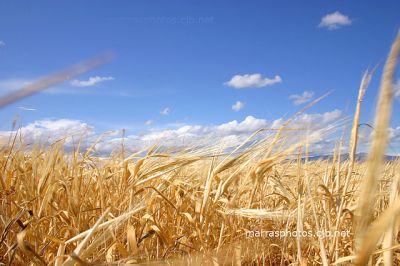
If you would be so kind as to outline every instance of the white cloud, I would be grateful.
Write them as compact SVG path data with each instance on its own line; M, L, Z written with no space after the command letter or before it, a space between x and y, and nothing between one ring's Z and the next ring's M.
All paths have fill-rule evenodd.
M0 80L0 95L3 95L12 92L16 91L26 86L33 84L35 81L34 79L22 78L13 78L9 79L6 79ZM74 89L70 87L65 88L63 87L55 86L57 87L51 87L40 93L53 94L53 95L58 94L73 94L77 93L81 94L85 93L85 91L81 89Z
M94 86L99 83L106 81L114 80L114 78L110 76L104 77L96 76L92 76L94 77L89 77L89 79L87 80L73 80L69 83L73 86L78 87L85 87Z
M34 143L38 142L45 143L52 143L58 140L65 138L67 144L71 142L74 137L78 139L83 136L89 136L94 134L94 127L90 126L87 124L78 120L64 119L53 120L47 119L36 121L20 128L19 131L23 137L23 139L29 143ZM8 137L10 133L14 133L11 131L0 131L0 137Z
M0 41L0 47L2 47L6 46L5 42L1 40Z
M33 81L28 79L7 79L3 80L0 80L0 92L3 93L17 90L25 86L29 85L33 83Z
M169 107L165 107L161 112L160 110L160 114L166 116L170 114L171 110Z
M174 129L157 130L157 129L138 135L134 135L128 136L125 142L129 149L137 150L145 148L157 143L169 147L178 147L184 145L212 145L223 144L227 147L232 147L241 143L257 130L264 128L280 128L286 120L282 118L273 121L269 121L251 116L247 116L244 120L240 121L235 120L217 125L181 125ZM308 132L310 146L310 152L316 151L329 153L334 147L335 141L326 136L334 133L342 116L341 110L332 110L334 111L317 114L304 114L297 117L287 126L291 128L307 129L300 131L285 131L289 136L286 145L290 145L299 141L303 141L304 133ZM119 142L115 139L107 142L108 148L114 145L118 148ZM274 131L267 130L260 136L271 136Z
M396 139L396 140L400 141L400 127L395 127L397 128L389 128L389 138L392 139Z
M0 95L3 94L16 91L26 86L31 85L36 81L38 80L26 78L9 78L11 79L6 79L0 80ZM74 90L69 87L67 88L60 87L56 86L57 87L51 87L42 92L52 94L70 94L79 92L82 93L82 90Z
M253 87L263 87L271 85L282 82L282 81L281 77L277 75L272 79L262 77L262 75L258 73L254 73L256 74L251 74L237 75L233 76L230 80L224 83L225 85L238 89Z
M397 151L396 151L400 156L400 126L396 127L390 127L389 130L389 148L388 146L389 151L397 148Z
M158 142L163 145L172 147L186 145L202 145L209 144L214 145L223 143L230 146L239 144L247 138L253 132L268 125L267 121L263 119L258 119L252 116L248 116L243 121L239 122L236 120L221 124L208 126L202 125L187 125L181 126L175 129L157 130L148 132L139 136L135 136L136 145L147 143L147 145L153 144Z
M329 112L313 114L303 114L299 116L296 117L292 122L290 126L292 127L299 128L309 128L307 129L319 128L324 127L336 121L341 117L342 117L342 111L337 109L334 110ZM282 126L284 124L285 120L281 118L274 121L273 120L272 127L274 128L278 128Z
M389 127L388 130L388 135L389 139L387 148L386 149L386 154L389 155L395 155L400 156L400 126L396 126L398 127ZM366 124L361 124L363 125L360 129L359 137L359 141L363 148L359 150L361 151L359 152L367 152L371 142L371 140L375 133L374 128Z
M393 84L393 88L395 97L400 99L400 80L399 78L395 84Z
M227 148L241 143L251 134L261 128L280 128L286 120L282 118L270 121L252 116L247 116L244 120L240 121L235 120L217 125L178 125L174 128L162 130L153 129L139 135L129 135L124 138L124 143L127 151L134 152L147 148L156 143L168 147L178 147L184 145L211 145L224 144ZM342 111L336 109L330 112L298 115L287 127L308 129L304 131L284 131L289 135L285 144L290 145L304 140L303 136L308 135L310 154L327 154L332 152L338 136L333 136L343 121ZM83 136L82 149L94 143L99 136L95 131L95 127L79 120L65 119L43 119L26 125L20 128L20 132L27 143L38 143L49 144L61 139L65 139L65 146L69 151ZM96 146L97 154L108 155L112 151L121 147L122 138L118 136L119 130L106 134ZM388 152L400 153L400 127L391 127L389 131L390 142ZM15 131L0 131L0 142L7 142L11 133ZM373 130L364 127L370 131L360 145L359 152L363 151ZM273 132L267 130L261 137L272 136Z
M29 108L21 106L17 108L25 111L34 111L38 110L34 108Z
M124 139L124 144L127 151L136 152L157 143L166 147L177 147L185 145L193 146L196 145L212 145L223 144L230 147L240 144L253 133L258 130L264 128L278 128L282 126L285 120L281 118L273 121L270 121L252 116L247 116L244 120L240 121L235 120L220 124L214 125L176 125L176 128L158 129L152 129L138 135L127 135ZM60 139L65 139L66 148L70 150L73 146L73 140L78 141L83 137L82 148L87 147L95 142L99 135L95 131L95 127L78 120L66 119L53 120L46 119L33 122L19 129L27 143L34 143L39 142L47 144L52 143ZM329 150L334 142L325 137L332 132L333 125L337 124L342 115L340 110L332 110L334 111L318 114L304 114L297 117L287 126L291 128L308 128L310 143L322 151ZM105 155L116 149L120 148L122 139L114 134L107 134L96 146L96 151ZM289 136L286 145L292 144L302 140L303 135L299 133L307 131L286 131ZM12 131L0 131L0 139L6 142ZM274 131L266 130L260 137L272 136ZM400 135L400 129L398 133L393 133L393 135Z
M232 106L232 110L236 112L237 112L243 109L245 105L245 104L240 101L235 101L237 102L233 105Z
M328 124L326 123L331 123L338 119L342 116L342 111L337 109L334 110L330 112L327 112L322 115L322 122Z
M289 99L292 100L295 105L299 105L310 101L314 95L314 92L312 91L305 91L300 95L296 95L294 94L289 96Z
M69 87L70 83L66 83L64 84L60 84L50 87L45 90L40 92L41 93L49 94L54 95L70 95L74 94L85 95L91 95L112 96L129 97L133 96L123 91L114 90L108 90L104 87L99 87L94 91L91 86L81 87L74 87L70 86ZM0 79L0 96L8 93L16 91L26 86L34 84L40 78L22 77L16 78L10 78Z
M215 129L219 134L224 135L240 134L249 133L253 132L257 130L268 126L270 124L264 119L259 119L252 116L248 116L241 122L237 122L239 121L235 120L216 126Z
M330 30L333 30L341 28L339 27L347 26L352 24L352 20L347 16L337 11L336 12L329 14L325 15L321 20L319 27L324 27Z
M147 120L147 122L146 120L144 124L147 126L151 125L155 122L152 120Z

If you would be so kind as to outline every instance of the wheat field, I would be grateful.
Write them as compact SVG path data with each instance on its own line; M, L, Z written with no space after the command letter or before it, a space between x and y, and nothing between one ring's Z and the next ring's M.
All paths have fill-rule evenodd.
M0 196L0 261L7 265L258 265L400 265L399 215L400 209L399 161L384 161L392 101L392 85L395 68L400 49L400 35L393 44L385 66L378 97L374 129L367 161L356 160L359 122L363 96L374 71L367 71L361 82L354 118L350 121L351 133L349 139L338 139L338 146L330 160L308 160L307 155L313 144L307 134L290 130L291 117L278 130L260 129L239 146L228 149L220 145L192 147L171 151L156 145L135 154L126 154L123 146L105 159L94 155L95 146L82 150L78 142L72 152L65 151L63 138L49 146L26 143L17 130L1 147L0 156L1 185ZM54 78L1 101L1 107L55 83L60 79ZM349 156L343 159L339 145L349 143ZM329 133L339 126L335 125L325 130ZM322 97L305 108L317 103Z

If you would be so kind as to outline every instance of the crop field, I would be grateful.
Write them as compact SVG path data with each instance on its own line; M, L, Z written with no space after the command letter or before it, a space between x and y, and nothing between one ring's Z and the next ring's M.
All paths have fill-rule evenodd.
M350 143L349 157L342 158L339 147L330 159L307 160L309 136L289 129L291 118L278 130L260 129L240 145L229 149L221 145L182 148L178 150L163 149L156 145L135 154L126 154L123 147L103 159L93 155L94 145L83 150L76 144L73 152L65 152L62 139L48 146L28 145L16 131L1 148L0 165L1 174L0 215L0 260L11 265L219 265L345 265L352 263L365 266L369 261L374 264L397 265L400 261L398 215L400 211L399 186L399 160L385 161L384 156L391 105L391 88L392 78L400 48L400 37L396 38L385 66L375 118L375 128L367 160L360 161L355 158L358 135L358 128L362 99L372 74L367 71L361 83L350 138L337 141ZM319 98L309 105L318 104Z
M371 265L400 266L400 67L400 38L399 23L400 2L396 1L326 1L293 1L289 3L278 1L71 1L21 1L0 0L0 266L184 265L203 266L241 266Z

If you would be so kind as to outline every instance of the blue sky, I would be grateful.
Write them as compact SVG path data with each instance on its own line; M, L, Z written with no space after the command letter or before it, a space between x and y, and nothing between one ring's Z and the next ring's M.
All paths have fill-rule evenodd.
M24 126L36 121L65 119L84 122L94 128L96 132L124 128L131 134L178 128L187 125L216 126L236 120L239 124L249 116L271 122L294 113L310 100L332 90L332 94L307 112L314 114L322 114L339 109L343 115L352 115L361 77L366 68L380 64L365 98L361 121L371 124L382 67L391 44L400 26L400 1L116 1L42 1L40 5L34 1L0 1L0 93L5 94L40 77L105 51L113 51L116 57L112 62L43 92L9 106L1 111L0 127L3 131L10 128L12 118L18 113ZM392 127L400 127L399 103L396 99Z

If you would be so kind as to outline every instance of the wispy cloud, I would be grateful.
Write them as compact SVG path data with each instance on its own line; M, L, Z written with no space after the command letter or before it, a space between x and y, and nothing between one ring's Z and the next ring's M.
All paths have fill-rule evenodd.
M114 78L110 76L104 77L96 76L92 76L94 77L89 77L89 79L85 80L73 80L69 83L73 86L78 87L85 87L94 86L99 83L106 81L114 80Z
M88 86L74 87L69 86L67 82L67 84L60 84L54 87L51 87L46 90L40 93L44 93L54 95L72 95L76 94L83 95L96 95L111 96L130 97L134 97L126 91L116 90L106 90L106 88L99 88L95 90ZM10 93L22 88L26 86L34 83L38 79L27 77L19 77L21 78L16 78L0 79L0 95Z
M0 40L0 47L2 47L6 46L6 43L4 41Z
M32 84L36 81L35 79L23 78L10 78L12 79L8 79L0 80L0 94L4 94L16 91L24 87ZM43 93L54 94L66 94L83 93L83 90L73 89L70 87L56 86L58 87L51 87L44 91L43 92Z
M0 80L0 92L2 92L3 93L17 90L23 87L33 83L33 81L28 79L7 79L3 80Z
M25 111L34 111L38 110L34 108L29 108L21 106L17 108Z
M328 14L323 17L322 17L319 27L324 28L328 28L326 29L333 30L338 29L344 26L347 26L352 24L352 20L347 16L343 14L338 11L335 12L330 14Z
M393 86L394 94L396 98L400 99L400 80L399 78L395 84L393 84Z
M236 103L232 105L232 110L236 112L237 112L243 109L245 105L245 104L240 101L236 101Z
M262 75L258 73L254 73L256 74L251 74L237 75L233 76L230 80L224 83L226 85L230 87L238 89L256 87L263 87L272 85L278 83L282 82L281 76L277 75L271 79L270 78L262 77Z
M293 101L293 104L298 105L308 102L313 98L314 94L314 92L312 91L304 91L302 94L298 95L294 94L289 96L289 99Z
M3 94L15 91L20 89L35 82L35 79L23 78L11 78L13 79L8 79L0 80L0 94ZM54 94L67 94L86 93L81 89L74 89L68 86L67 87L60 85L62 86L53 87L46 89L48 90L43 91L43 93ZM88 94L90 92L88 91L87 91Z
M152 120L147 120L147 122L146 120L144 124L147 126L151 125L155 122Z
M166 116L170 114L171 110L169 107L165 107L160 113L162 115Z

